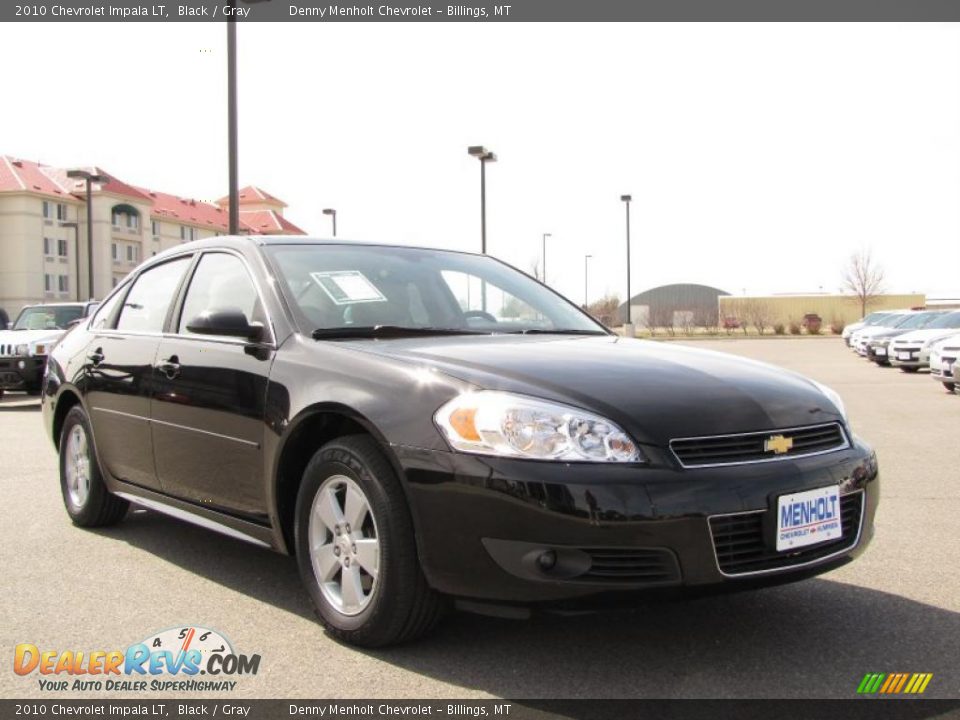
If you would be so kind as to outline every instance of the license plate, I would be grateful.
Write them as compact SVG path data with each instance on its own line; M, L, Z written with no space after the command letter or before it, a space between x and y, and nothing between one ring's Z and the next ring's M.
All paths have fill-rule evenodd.
M831 486L778 497L778 502L776 551L786 551L842 537L842 528L840 512L839 486Z
M912 360L911 359L911 353L907 352L899 352L897 356L899 360L906 361Z
M886 356L887 352L886 348L880 347L878 347L874 349L875 355L882 356Z

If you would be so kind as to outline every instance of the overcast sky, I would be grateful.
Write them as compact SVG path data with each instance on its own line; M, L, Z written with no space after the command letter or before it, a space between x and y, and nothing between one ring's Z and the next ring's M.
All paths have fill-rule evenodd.
M700 282L738 293L838 290L846 257L868 247L887 270L887 289L960 297L960 26L944 24L629 24L263 23L239 27L240 184L257 184L289 202L287 216L313 234L330 233L322 207L337 207L341 237L479 250L479 163L465 154L467 145L484 144L499 154L499 162L488 167L488 252L527 270L540 256L541 234L548 231L547 281L579 303L584 293L584 254L591 253L590 297L625 290L624 193L633 193L633 292L668 282ZM9 24L0 29L0 66L4 67L0 152L57 165L96 164L129 182L204 200L227 193L225 30L223 24Z

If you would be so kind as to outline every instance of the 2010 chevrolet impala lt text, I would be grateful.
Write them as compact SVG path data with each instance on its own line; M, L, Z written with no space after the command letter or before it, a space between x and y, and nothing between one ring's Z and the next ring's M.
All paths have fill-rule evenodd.
M876 456L850 429L840 397L830 389L786 370L724 354L614 336L572 304L528 276L490 257L429 249L299 239L218 237L183 245L150 259L120 284L90 320L68 332L49 357L43 391L44 422L60 455L60 481L66 509L74 523L87 528L119 522L133 502L296 557L302 578L325 628L336 637L368 647L410 640L430 629L446 606L519 616L536 607L565 608L630 601L641 594L728 590L792 581L838 567L860 554L872 536L879 491Z

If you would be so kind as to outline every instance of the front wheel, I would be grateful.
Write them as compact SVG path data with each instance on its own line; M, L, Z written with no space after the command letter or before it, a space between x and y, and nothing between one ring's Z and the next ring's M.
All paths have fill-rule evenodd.
M413 640L430 630L440 616L441 598L428 586L419 564L410 514L397 476L372 437L350 436L327 443L313 456L304 473L297 500L295 534L296 552L301 577L312 599L318 617L330 634L345 642L370 648Z
M954 392L956 387L956 383L950 382L942 382L942 384L947 391L951 393L953 393Z
M129 506L128 502L110 493L105 484L96 457L89 423L85 411L79 405L70 409L64 421L59 444L61 489L66 510L74 524L84 527L97 527L115 524L122 520Z

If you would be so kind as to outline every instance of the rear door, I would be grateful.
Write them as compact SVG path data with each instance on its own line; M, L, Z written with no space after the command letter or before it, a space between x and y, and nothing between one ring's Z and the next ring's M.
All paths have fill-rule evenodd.
M118 297L118 307L108 307L91 323L92 338L87 350L84 368L85 395L100 461L112 477L148 488L160 489L155 470L149 418L155 357L165 323L178 289L192 260L192 255L185 255L146 269L133 282L129 290Z
M264 411L270 367L274 354L271 339L271 326L252 275L241 256L228 251L209 251L200 257L186 288L181 307L160 344L156 362L157 371L151 407L153 440L158 477L165 493L215 509L261 518L266 516L263 476ZM249 322L261 322L267 330L262 340L255 343L239 337L199 335L188 331L189 322L207 310L241 309Z

